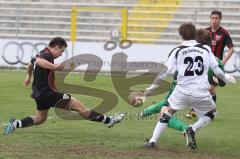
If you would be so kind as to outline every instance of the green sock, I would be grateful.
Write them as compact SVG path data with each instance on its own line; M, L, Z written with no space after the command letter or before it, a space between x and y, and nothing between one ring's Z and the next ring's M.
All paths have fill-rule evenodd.
M176 118L177 117L173 117L169 120L168 125L168 127L181 131L183 131L187 129L188 127L188 125L182 121Z
M145 117L150 115L155 114L160 112L162 107L165 106L166 106L166 101L162 101L160 102L155 104L149 107L143 111L143 116Z

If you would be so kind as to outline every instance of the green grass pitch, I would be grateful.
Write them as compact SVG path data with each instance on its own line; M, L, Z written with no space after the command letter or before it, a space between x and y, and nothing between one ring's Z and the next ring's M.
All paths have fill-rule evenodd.
M240 87L239 80L237 85L229 85L224 88L217 88L218 96L217 103L218 115L209 126L197 132L196 137L198 148L193 151L185 146L185 140L180 132L174 130L168 129L162 135L158 143L158 148L154 150L150 150L146 149L142 146L146 137L150 137L157 121L154 117L145 121L138 117L138 113L140 112L154 101L158 101L162 99L165 94L149 98L142 107L134 108L119 98L118 106L106 114L111 114L117 112L127 112L126 118L119 124L111 128L107 128L104 124L85 121L69 121L63 120L57 117L53 110L50 111L48 121L42 125L32 127L23 129L19 129L11 135L5 136L2 133L5 124L11 116L20 119L27 116L34 115L36 110L34 101L30 97L31 87L24 88L23 81L25 77L25 71L20 71L0 70L0 88L1 92L0 99L0 159L10 159L17 158L26 159L41 158L50 159L59 158L63 159L80 158L146 158L162 158L166 159L185 158L221 159L226 158L240 158L240 140L239 136L240 130L240 114L239 116L240 108L239 102L240 94ZM66 80L67 83L71 83L108 90L116 94L109 75L99 75L96 81L89 83L82 80L82 76L78 74L72 74ZM91 97L74 94L72 95L81 100L87 107L92 107L101 102L101 100ZM185 110L177 115L189 123L194 122L184 118Z

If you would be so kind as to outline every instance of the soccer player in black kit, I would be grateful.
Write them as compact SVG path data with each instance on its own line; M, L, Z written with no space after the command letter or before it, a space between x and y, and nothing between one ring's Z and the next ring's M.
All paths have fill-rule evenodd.
M115 124L120 122L123 118L124 114L118 114L114 116L107 116L94 111L89 109L83 104L78 100L73 97L72 98L70 94L66 94L58 92L54 80L54 71L63 69L64 65L62 64L54 64L54 60L62 55L67 46L66 42L63 38L59 37L54 37L50 42L48 46L38 53L35 57L30 60L32 61L28 64L27 71L27 76L24 82L25 86L28 86L30 83L32 75L33 74L32 92L31 96L36 102L37 111L35 115L27 117L21 120L17 120L12 117L9 122L6 126L4 130L4 134L9 134L13 132L18 128L23 128L28 127L34 125L39 125L45 122L48 116L48 112L50 108L56 106L57 103L61 103L65 105L60 107L67 110L72 110L77 112L84 118L88 120L97 122L101 122L105 124L109 127L111 127Z
M222 64L225 65L226 63L232 55L234 51L234 48L232 40L228 31L220 25L222 17L222 12L221 12L217 10L213 10L211 13L210 17L211 25L210 27L206 28L212 35L212 41L211 48L213 53L218 59L222 60ZM214 101L216 102L217 95L216 94L216 86L212 84L209 90L212 96ZM225 56L224 55L224 49L226 45L228 48L228 50Z
M224 66L232 55L234 51L234 46L230 35L228 31L220 25L222 17L222 12L218 10L213 10L210 15L211 26L206 28L207 32L208 30L212 36L212 40L211 49L215 57L216 57L220 60ZM217 99L216 89L216 85L212 84L211 84L209 90L211 94L214 101L215 103ZM186 117L191 118L194 114L194 113L191 109L190 111L186 116ZM228 50L224 57L224 49L226 45L228 48Z

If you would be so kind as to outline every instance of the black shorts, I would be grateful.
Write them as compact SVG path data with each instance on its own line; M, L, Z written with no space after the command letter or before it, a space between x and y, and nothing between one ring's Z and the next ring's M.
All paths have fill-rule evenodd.
M39 100L37 99L35 99L36 104L37 106L37 110L46 110L51 108L49 107L54 107L55 104L61 99L62 99L64 94L62 93L56 92L56 93L52 95Z

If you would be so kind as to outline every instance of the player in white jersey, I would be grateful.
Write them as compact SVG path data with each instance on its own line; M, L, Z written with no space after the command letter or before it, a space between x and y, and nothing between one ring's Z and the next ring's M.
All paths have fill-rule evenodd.
M195 135L196 130L204 127L209 124L214 117L215 105L208 90L209 88L208 75L207 75L209 67L214 71L215 75L221 79L226 82L227 80L224 75L223 71L218 67L218 63L213 55L209 46L197 43L195 40L196 27L191 23L183 23L179 28L179 33L184 41L180 46L172 50L169 56L168 60L166 64L168 68L167 72L165 74L158 76L158 79L164 79L167 75L171 75L176 69L178 72L177 81L177 85L171 95L168 99L169 105L168 109L161 115L160 120L157 124L154 130L152 137L146 145L148 147L154 147L160 135L167 126L168 122L176 111L187 108L193 108L196 112L199 118L199 120L190 127L186 131L188 139L188 146L195 150L196 146ZM153 84L148 88L150 90L156 88L160 80L155 80Z

